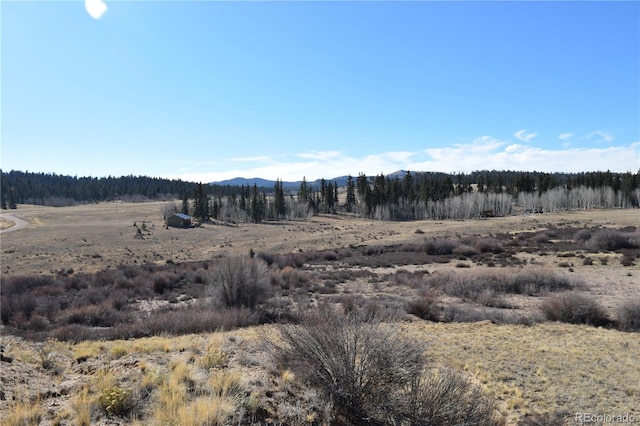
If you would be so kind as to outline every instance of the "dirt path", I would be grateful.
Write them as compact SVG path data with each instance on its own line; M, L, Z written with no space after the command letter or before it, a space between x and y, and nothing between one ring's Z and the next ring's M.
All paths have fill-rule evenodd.
M14 231L25 228L29 226L28 222L21 219L12 214L8 213L3 213L5 214L0 215L0 218L14 223L14 225L6 229L0 230L0 235L8 232Z

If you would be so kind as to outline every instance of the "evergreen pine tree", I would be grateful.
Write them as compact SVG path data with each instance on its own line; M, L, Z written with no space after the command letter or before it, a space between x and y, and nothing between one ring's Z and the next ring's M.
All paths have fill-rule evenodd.
M347 212L352 212L354 209L356 200L355 195L355 184L351 175L349 175L347 179L346 196L346 208Z
M244 211L247 209L246 198L245 196L244 185L242 185L240 193L240 201L239 208Z
M303 202L308 202L309 200L309 190L308 185L306 179L306 177L303 177L303 179L301 183L300 188L298 192L298 201Z
M357 179L357 185L356 185L359 197L363 197L365 195L366 191L369 186L368 180L365 174L361 173L360 173Z
M275 194L275 213L276 219L286 217L286 205L284 195L283 185L281 180L277 179L275 183L275 188L274 186Z
M15 199L15 197L14 188L10 188L7 195L7 200L8 208L11 209L17 209L17 205Z
M205 222L209 217L208 198L203 184L199 183L196 187L194 194L194 212L193 216L200 222Z
M251 200L251 218L254 223L259 223L262 219L262 210L260 196L256 184L254 183Z
M181 213L185 214L189 214L189 204L186 192L183 194L182 204Z

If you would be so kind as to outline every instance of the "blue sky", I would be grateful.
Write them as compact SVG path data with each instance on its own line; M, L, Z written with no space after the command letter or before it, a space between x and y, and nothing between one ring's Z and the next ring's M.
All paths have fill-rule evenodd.
M328 2L104 1L109 8L99 20L88 15L83 1L22 1L1 1L1 168L86 176L146 175L208 182L241 176L291 180L393 172L400 169L451 172L496 169L576 172L597 170L634 171L640 169L640 2Z

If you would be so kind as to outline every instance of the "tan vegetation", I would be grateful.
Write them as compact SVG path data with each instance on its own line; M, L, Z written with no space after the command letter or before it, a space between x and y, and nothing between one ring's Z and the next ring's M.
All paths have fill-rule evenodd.
M31 222L28 228L2 234L2 357L0 372L0 418L3 424L263 424L269 420L283 424L328 424L342 413L306 373L265 346L263 336L279 329L268 322L300 322L300 314L327 305L347 314L358 313L393 328L398 336L424 345L430 371L424 375L433 384L471 384L496 404L499 418L511 425L529 419L570 418L575 412L640 415L636 402L640 399L638 305L639 258L637 210L583 211L559 214L527 215L463 221L379 222L333 217L315 217L312 221L230 226L208 224L200 228L166 230L160 222L162 203L120 204L105 204L59 208L22 206L12 213ZM237 267L248 273L239 288L227 287L238 303L225 303L220 293L232 275L222 275L220 266ZM243 290L257 283L265 292L260 299L244 299ZM146 224L142 239L135 238L134 222ZM424 397L437 402L448 388ZM395 387L394 395L406 395Z
M165 202L134 203L103 203L60 208L37 206L22 206L13 213L32 223L30 228L2 235L2 274L49 274L53 271L72 268L76 273L94 271L123 264L174 261L205 261L217 256L230 253L247 254L251 248L256 252L289 253L314 250L333 250L352 245L395 244L420 241L425 237L449 237L459 235L489 235L501 232L519 233L540 231L556 226L591 227L596 226L613 227L638 226L638 210L601 210L566 212L555 214L510 216L487 219L448 221L387 222L316 216L309 222L284 222L266 225L244 224L237 226L208 225L192 229L167 229L163 228L162 209ZM135 239L134 221L140 225L146 222L148 230L143 239ZM425 234L415 234L419 229Z

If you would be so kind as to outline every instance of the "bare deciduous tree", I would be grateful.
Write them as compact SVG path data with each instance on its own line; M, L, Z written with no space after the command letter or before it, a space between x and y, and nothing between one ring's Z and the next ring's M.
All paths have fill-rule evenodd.
M267 299L270 288L270 279L268 273L268 267L264 261L243 255L235 257L229 257L223 260L217 269L213 271L210 281L212 293L215 301L228 308L235 307L252 309Z

